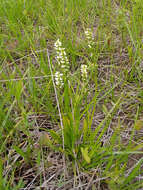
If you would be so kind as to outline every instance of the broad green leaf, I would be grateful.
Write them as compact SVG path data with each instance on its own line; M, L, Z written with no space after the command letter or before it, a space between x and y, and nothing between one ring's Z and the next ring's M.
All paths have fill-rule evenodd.
M90 164L91 160L88 154L88 147L85 148L81 147L81 152L84 159L88 164L89 162Z

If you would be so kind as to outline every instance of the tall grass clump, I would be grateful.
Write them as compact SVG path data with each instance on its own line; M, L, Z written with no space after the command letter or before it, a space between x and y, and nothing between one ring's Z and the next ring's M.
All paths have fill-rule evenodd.
M120 178L120 174L125 171L126 167L126 162L128 159L128 155L132 153L133 146L125 147L122 148L115 145L119 141L120 126L121 125L117 126L111 137L108 138L109 143L104 142L104 137L108 132L110 124L117 112L120 108L125 98L124 91L116 101L112 102L112 107L108 111L106 107L103 107L104 113L105 115L103 120L93 129L93 119L96 112L96 108L99 100L104 99L104 96L99 98L99 94L101 93L101 89L96 90L92 99L88 104L88 93L89 89L88 83L90 76L92 72L90 65L82 64L80 69L75 72L74 74L69 70L70 66L65 50L62 45L59 39L55 42L56 58L58 65L54 64L54 70L58 69L55 74L55 82L57 89L55 92L58 96L58 101L60 108L59 110L61 115L62 124L61 129L56 134L53 130L49 130L50 135L52 136L52 140L49 140L49 146L55 150L61 151L66 157L72 161L76 170L75 175L79 175L79 168L85 171L87 171L92 168L98 168L100 172L100 177L107 179L107 182L111 188L124 188L129 184L127 183L133 179L132 175L135 171L136 174L138 168L142 161L142 159L140 160L140 164L135 166L126 178L124 175ZM92 35L91 29L88 28L85 32L86 38L88 43L89 51L89 55L93 57L95 56L93 53L94 43ZM121 162L124 166L123 172L120 166ZM60 145L57 149L57 144ZM113 179L116 175L116 180ZM95 81L98 81L97 77ZM127 178L130 179L128 182ZM106 92L107 94L110 90ZM116 169L118 171L116 174Z

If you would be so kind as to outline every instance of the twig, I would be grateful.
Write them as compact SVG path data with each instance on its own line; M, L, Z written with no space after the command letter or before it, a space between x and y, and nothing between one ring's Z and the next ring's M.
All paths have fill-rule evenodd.
M47 54L48 62L51 74L53 85L55 93L55 96L57 104L59 114L61 127L62 129L62 133L63 147L63 151L65 149L64 142L64 129L62 116L59 102L57 93L56 86L54 80L53 73L50 61L49 52L47 47ZM63 157L64 171L64 181L65 179L66 169L65 156L63 153Z
M110 177L104 177L102 178L98 178L91 183L94 184L95 183L106 179ZM70 190L77 190L75 189L79 190L78 189L87 185L89 184L87 183L84 184L73 189Z
M44 76L40 76L30 77L16 78L3 80L0 80L0 83L14 81L26 80L31 79L37 79L48 78L52 76L50 75L46 75Z
M85 190L88 190L92 182L96 172L98 171L96 170L95 170L90 180L89 181L89 182Z

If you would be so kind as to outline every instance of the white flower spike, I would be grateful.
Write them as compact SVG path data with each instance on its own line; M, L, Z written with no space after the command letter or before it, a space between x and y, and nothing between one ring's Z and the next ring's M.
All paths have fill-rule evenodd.
M59 67L60 65L61 67L62 68L64 73L67 72L68 72L69 68L69 63L65 50L66 49L62 47L62 44L60 40L59 39L55 42L54 47L56 51L56 59L58 63Z
M87 65L81 65L81 75L83 80L85 81L87 78Z
M85 36L88 43L88 47L91 48L93 47L94 43L94 39L93 34L90 28L87 28L85 31Z
M63 84L64 84L63 81L63 74L57 71L55 74L55 83L57 87L62 88Z

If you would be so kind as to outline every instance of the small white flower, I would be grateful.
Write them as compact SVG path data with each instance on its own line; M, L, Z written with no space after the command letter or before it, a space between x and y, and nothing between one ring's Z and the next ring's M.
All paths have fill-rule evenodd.
M63 82L63 74L57 71L55 74L55 82L56 86L60 87L61 89L64 83Z
M86 80L87 78L87 65L81 65L81 75L83 80Z
M92 48L92 47L94 44L94 39L93 34L90 28L87 28L85 32L85 36L88 43L88 47L91 48Z
M59 66L61 66L61 68L64 68L63 72L67 72L69 69L69 63L65 50L66 49L62 47L62 44L59 39L55 42L54 47L56 51L57 56L56 54L56 59L57 61Z
M60 50L59 49L62 45L62 44L59 39L55 42L54 46L56 50Z

